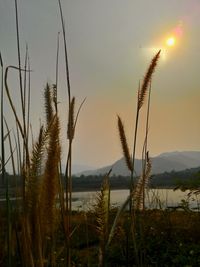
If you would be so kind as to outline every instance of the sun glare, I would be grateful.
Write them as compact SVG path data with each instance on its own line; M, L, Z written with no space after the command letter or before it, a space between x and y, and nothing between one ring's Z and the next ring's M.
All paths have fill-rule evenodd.
M166 44L169 46L174 46L175 42L175 38L173 37L171 37L167 39Z

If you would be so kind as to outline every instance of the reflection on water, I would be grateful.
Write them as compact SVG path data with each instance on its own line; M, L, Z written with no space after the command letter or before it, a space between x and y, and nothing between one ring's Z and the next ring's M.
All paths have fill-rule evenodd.
M172 189L151 189L146 192L145 206L152 209L155 208L161 208L174 207L182 205L187 205L188 202L190 208L199 208L200 201L200 197L198 197L193 195L190 199L187 195L189 191L182 192L181 190L172 191ZM86 210L91 209L95 202L95 198L96 192L76 192L72 194L72 208L75 210ZM111 190L111 205L116 207L121 205L125 201L129 194L129 190Z

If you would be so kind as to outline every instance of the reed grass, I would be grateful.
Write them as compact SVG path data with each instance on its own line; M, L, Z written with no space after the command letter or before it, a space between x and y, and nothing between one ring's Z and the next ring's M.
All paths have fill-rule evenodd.
M139 257L137 245L135 235L136 210L140 209L144 209L144 189L147 184L151 169L151 164L147 150L147 142L149 122L150 102L150 91L149 93L147 113L145 138L143 151L145 151L145 158L143 164L142 174L136 184L134 188L133 180L135 171L134 167L135 161L135 156L137 140L137 135L139 120L140 111L144 103L147 92L148 91L152 76L158 61L161 50L154 57L151 62L149 66L145 76L141 88L139 85L138 94L137 105L135 127L134 136L133 149L132 160L131 158L126 138L124 127L122 123L121 119L118 115L118 128L122 149L126 164L130 172L131 179L130 188L130 192L129 196L118 211L111 228L107 244L109 246L113 238L116 227L118 222L128 203L129 203L130 207L130 217L131 223L130 228L130 232L132 236L136 260L138 265L141 261Z
M100 244L99 253L99 267L105 267L106 265L106 250L107 246L106 246L108 239L109 229L109 225L110 205L110 189L109 176L112 170L112 169L104 176L103 180L101 190L98 194L97 192L95 208L96 225L96 229L99 237Z
M52 86L47 84L44 91L46 126L41 126L38 140L33 146L32 154L30 153L27 140L27 136L25 136L23 125L20 121L15 109L8 87L8 72L9 68L18 69L18 67L12 66L7 66L4 77L6 90L10 105L16 120L17 130L18 164L20 166L20 174L24 164L24 152L21 151L20 138L22 138L27 154L31 155L29 164L27 164L23 174L25 177L24 191L25 197L23 216L19 222L21 226L22 231L20 236L16 228L16 235L19 241L19 249L23 266L46 266L47 261L50 266L56 266L56 258L54 252L56 249L56 234L60 224L55 219L56 213L56 201L58 193L60 197L60 217L62 221L65 244L66 253L65 262L66 266L71 266L72 262L71 257L71 240L76 228L72 229L71 221L72 211L72 178L71 174L72 156L72 145L74 138L75 130L79 114L85 100L81 103L77 112L75 112L75 97L71 97L68 114L67 137L69 146L66 167L66 205L64 205L64 192L60 178L59 170L61 149L60 145L59 134L60 129L59 122L57 104L57 86ZM102 188L97 198L96 212L97 224L96 228L99 238L99 266L106 266L108 251L116 230L117 225L128 203L134 203L134 209L138 209L141 205L142 201L142 191L147 182L151 167L147 151L146 156L146 165L144 174L139 180L137 185L117 213L112 223L109 221L110 211L110 190L108 177L110 173L108 173L103 182ZM133 174L134 158L131 157L125 133L124 126L120 117L118 115L118 127L123 151L126 162L131 174ZM137 118L139 119L139 111L144 101L145 91L141 89L138 92L138 114ZM28 56L26 55L24 71L30 74L30 64L27 69ZM146 129L146 136L144 146L146 152L148 131ZM21 243L26 244L26 249L22 250ZM29 88L28 98L30 99L30 86ZM133 233L134 229L132 224L131 230ZM24 92L24 99L27 97ZM148 122L145 127L148 128ZM26 82L26 77L23 81ZM149 116L149 109L147 113ZM135 243L135 250L137 250Z
M149 86L151 82L152 76L154 72L158 62L161 51L160 49L158 52L153 58L148 68L143 80L141 88L139 85L138 93L137 106L135 124L134 136L133 147L133 155L132 153L133 160L133 164L132 162L133 168L132 166L133 171L131 173L131 178L130 195L134 185L133 183L134 173L135 161L135 157L137 141L138 124L139 124L140 111L144 103L147 92L149 88ZM147 141L148 128L146 131L146 139ZM132 208L132 203L130 203L130 212ZM149 114L149 111L146 113ZM147 117L148 119L148 114Z
M129 148L127 143L127 139L125 133L124 126L120 117L118 115L118 128L121 144L123 152L124 157L126 162L126 164L130 172L134 171L133 170L132 165L132 160L130 154Z
M2 57L0 52L1 78L1 152L0 171L3 182L6 182L6 202L5 213L0 220L2 228L6 230L6 238L0 232L0 240L7 244L3 248L4 257L0 262L1 266L43 267L50 266L83 266L85 260L85 266L97 266L102 267L109 266L154 266L164 266L165 260L157 264L156 260L148 261L151 253L155 253L155 244L163 245L154 238L162 238L163 243L167 239L160 237L159 228L163 230L167 238L169 233L169 225L173 229L172 223L176 221L171 214L165 217L155 212L145 211L145 192L151 172L152 165L148 150L148 142L151 90L151 81L158 62L161 50L154 56L149 66L137 93L137 103L133 142L131 149L127 141L124 125L120 116L117 117L118 129L123 155L127 166L130 172L130 194L120 208L114 210L110 205L110 187L109 178L111 169L104 178L101 189L97 195L93 213L87 212L74 214L72 210L72 194L73 190L72 177L72 163L73 145L78 118L85 99L81 103L76 112L76 100L71 91L66 34L61 0L57 0L60 14L63 40L68 107L66 140L68 145L65 174L63 180L61 166L61 156L60 125L58 104L59 74L59 56L60 32L57 36L57 42L55 72L55 85L45 84L44 97L45 123L40 126L38 137L34 143L33 133L31 146L29 136L30 132L31 90L31 70L28 46L26 48L23 69L21 61L20 34L18 12L18 1L15 0L16 33L17 43L18 66L8 66L4 67ZM142 156L143 162L141 175L135 184L135 158L138 136L138 128L140 121L140 113L147 98L147 105L145 127L145 135ZM16 185L15 192L16 197L22 195L22 204L16 201L15 206L11 206L9 182L5 177L7 163L11 163L14 176L20 176L23 182L21 193L17 192L20 185ZM21 109L19 115L16 109L8 83L8 73L10 69L17 71L19 75L19 92ZM4 117L4 93L5 91L16 123L16 130L9 130L9 124ZM8 140L9 144L9 156L5 155L5 144ZM130 211L126 213L126 208L129 203ZM118 255L123 258L125 253L125 260L120 259ZM14 147L11 132L14 136ZM119 238L117 244L114 242Z
M67 260L67 266L71 266L70 236L71 226L71 210L72 194L71 196L72 188L72 145L73 139L71 135L69 137L70 132L68 132L68 151L66 166L65 174L66 180L66 209L67 227L66 234L67 234L66 238L67 242L66 246ZM67 47L66 34L64 20L61 2L62 1L58 0L61 22L63 38L64 47L65 63L65 68L67 84L68 100L68 131L69 131L69 127L71 127L70 131L75 126L71 125L74 121L71 121L72 117L71 111L72 111L73 102L71 99L71 93L70 76L69 72L68 55ZM73 106L73 110L74 112L74 108Z
M143 106L148 89L149 89L148 106L147 110L146 127L145 138L144 145L145 159L143 166L143 170L142 180L143 188L146 183L145 180L147 180L149 175L150 159L149 161L147 150L147 144L148 132L149 124L150 102L150 91L151 93L149 86L150 85L153 73L155 70L160 54L161 51L158 51L158 52L153 58L149 66L145 76L141 87L139 86L138 92L137 107L136 114L135 127L134 136L133 149L132 160L131 158L128 145L127 142L123 124L122 123L121 119L118 115L118 129L122 148L124 157L128 168L130 171L131 177L130 190L130 194L131 198L133 197L134 185L133 181L135 170L134 168L135 164L135 156L137 141L137 135L139 120L140 110ZM132 201L130 198L130 214L132 211ZM140 190L140 194L144 193L144 189ZM141 182L139 179L139 183L141 184ZM144 201L144 196L143 198L143 203ZM147 170L146 168L147 165Z

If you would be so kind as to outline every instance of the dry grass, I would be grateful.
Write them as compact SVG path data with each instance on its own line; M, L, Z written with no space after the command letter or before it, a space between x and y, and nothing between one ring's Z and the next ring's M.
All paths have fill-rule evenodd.
M101 190L97 195L96 202L93 212L74 214L72 210L72 156L76 125L81 108L85 99L75 113L75 97L71 97L71 92L65 28L61 2L58 0L64 45L66 81L68 104L67 138L68 146L65 176L65 183L63 184L60 171L61 157L60 125L58 107L58 75L59 33L57 42L56 78L55 85L47 84L44 90L44 106L46 119L45 123L41 125L37 140L31 146L29 137L30 119L30 64L27 47L25 58L25 69L21 69L21 55L17 0L15 0L15 6L18 60L18 66L8 66L4 68L1 54L0 53L1 76L1 149L0 168L3 181L6 169L5 148L6 142L9 142L10 154L8 160L12 161L13 175L17 173L15 165L22 180L21 187L22 203L11 204L8 178L6 182L6 206L0 209L0 266L42 267L51 266L102 266L184 266L183 263L192 266L200 266L200 259L196 252L200 247L199 240L200 236L199 213L185 212L152 211L144 210L144 189L147 185L151 169L151 161L149 157L147 144L149 123L150 89L152 77L157 65L161 50L154 56L149 66L141 85L138 90L137 101L136 118L131 155L122 121L118 115L118 128L123 154L130 173L130 195L120 208L114 210L110 208L110 194L109 177L111 170L104 178ZM142 174L135 187L133 183L135 157L140 111L148 95L148 106L145 124L146 128L143 153L143 161ZM19 75L19 92L21 107L21 113L17 113L8 84L8 73L10 69L17 71ZM9 125L4 119L4 91L5 91L17 125L14 132L16 149L13 148L13 142ZM126 212L125 208L130 202L130 212ZM162 252L160 256L155 254L158 249ZM174 252L179 248L179 256ZM7 133L5 135L4 126L6 126ZM20 186L16 185L16 192Z

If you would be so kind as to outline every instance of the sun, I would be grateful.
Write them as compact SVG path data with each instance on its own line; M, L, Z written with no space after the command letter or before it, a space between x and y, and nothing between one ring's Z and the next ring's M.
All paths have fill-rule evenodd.
M166 44L171 47L172 46L174 46L175 42L175 38L173 37L171 37L166 40Z

